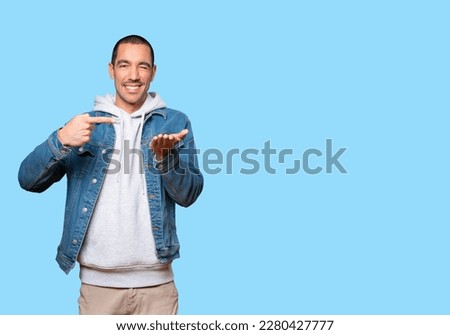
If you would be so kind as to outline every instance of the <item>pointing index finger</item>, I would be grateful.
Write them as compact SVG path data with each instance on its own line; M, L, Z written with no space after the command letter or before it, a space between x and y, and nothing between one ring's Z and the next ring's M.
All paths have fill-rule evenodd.
M115 123L115 119L111 117L90 117L87 119L88 123L94 124L92 123Z

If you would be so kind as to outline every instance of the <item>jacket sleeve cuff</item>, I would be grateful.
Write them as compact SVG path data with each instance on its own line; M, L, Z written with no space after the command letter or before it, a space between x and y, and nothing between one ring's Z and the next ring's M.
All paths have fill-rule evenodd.
M174 149L161 160L157 160L155 157L153 160L153 164L156 169L161 173L166 173L173 169L178 163L179 159L179 155L178 150Z
M61 159L65 157L71 150L71 148L63 145L58 138L57 134L58 134L59 129L58 129L51 134L48 139L48 143L51 150L54 155L57 159Z

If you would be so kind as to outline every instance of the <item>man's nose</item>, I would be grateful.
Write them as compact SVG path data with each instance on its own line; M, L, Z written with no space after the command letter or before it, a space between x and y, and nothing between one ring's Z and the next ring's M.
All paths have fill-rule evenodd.
M138 68L132 67L130 69L129 77L130 75L130 80L138 80L140 79L139 72Z

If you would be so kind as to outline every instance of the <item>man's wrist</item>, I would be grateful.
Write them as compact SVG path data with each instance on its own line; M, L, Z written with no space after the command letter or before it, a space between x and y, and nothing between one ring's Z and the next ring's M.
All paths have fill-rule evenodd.
M69 147L61 135L61 131L65 128L62 127L58 129L57 133L57 137L59 141L63 147L67 148Z
M177 150L168 150L168 154L164 155L160 160L157 159L157 155L154 155L153 162L154 160L154 167L161 173L166 173L174 168L178 163L179 159L179 155Z

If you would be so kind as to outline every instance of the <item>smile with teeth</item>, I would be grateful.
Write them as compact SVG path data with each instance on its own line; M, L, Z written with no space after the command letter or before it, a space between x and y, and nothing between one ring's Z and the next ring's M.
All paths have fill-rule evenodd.
M127 90L132 91L136 91L142 86L139 84L124 84L124 86Z

